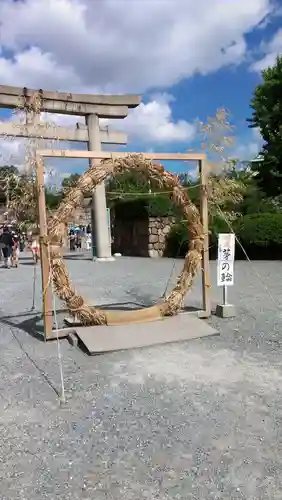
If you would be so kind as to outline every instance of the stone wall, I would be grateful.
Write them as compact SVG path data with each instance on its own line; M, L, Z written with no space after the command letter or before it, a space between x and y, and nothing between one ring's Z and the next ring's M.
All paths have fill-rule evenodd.
M165 251L166 247L166 243L167 237L174 222L173 218L165 217L150 217L148 221L148 255L151 257L162 257Z
M113 252L118 252L125 256L158 257L162 257L165 250L167 237L174 222L173 218L165 217L151 217L147 219L123 220L115 219L113 225Z

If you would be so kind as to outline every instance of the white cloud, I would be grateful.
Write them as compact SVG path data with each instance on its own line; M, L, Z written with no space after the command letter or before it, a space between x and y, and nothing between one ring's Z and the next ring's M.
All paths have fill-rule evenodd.
M179 120L175 121L172 115L172 109L171 104L175 99L171 94L164 93L153 95L147 103L141 103L137 108L130 110L128 116L122 120L112 120L100 119L101 125L109 125L110 128L122 131L128 134L129 143L135 142L148 143L156 143L160 144L174 142L189 142L194 138L196 130L196 125L185 120ZM77 122L83 123L81 117L77 116L60 115L45 113L41 118L59 125L68 126L73 126Z
M56 139L52 140L45 140L39 137L26 139L7 136L2 136L0 139L0 166L5 165L14 165L22 170L27 163L29 159L30 161L36 148L37 149L53 148L68 149L71 147L69 143L61 141L59 143ZM20 111L21 112L14 113L8 118L4 120L0 120L0 123L12 122L15 124L20 124L25 123L25 117L24 113ZM51 115L51 116L52 123L59 124L61 119L63 125L70 125L74 118L63 115ZM47 113L43 113L42 118L48 119L48 123L50 126L50 115L48 118Z
M252 128L251 131L251 136L248 141L239 143L234 150L230 156L233 158L239 159L241 161L248 161L252 159L257 156L261 149L263 140L261 136L258 128Z
M130 110L128 116L122 120L112 120L100 119L101 125L109 125L110 128L122 131L128 134L129 143L135 142L148 143L156 143L160 144L174 142L190 142L194 137L196 130L196 125L185 120L173 120L171 103L175 100L173 96L166 93L152 95L150 100L146 103L141 103L137 108ZM42 119L64 126L71 126L78 122L82 122L82 117L63 115L57 115L45 113Z
M8 138L0 139L0 165L9 165L13 164L17 166L21 166L22 165L25 153L24 153L22 141Z
M104 0L0 0L0 65L1 83L34 88L55 89L73 92L140 92L164 89L197 73L206 74L226 65L241 63L246 53L245 35L266 20L272 12L271 0L256 0L225 2L218 0L211 2L203 0ZM126 119L112 121L110 125L128 133L129 143L137 141L143 145L145 150L152 145L173 142L189 143L195 136L195 124L173 118L171 96L159 93L132 111ZM5 139L0 142L1 163L10 162L22 164L24 155L25 141ZM70 126L82 119L65 115L53 115L47 119L59 124ZM71 147L68 143L59 147Z
M256 72L260 72L265 69L274 65L276 60L277 56L282 54L282 29L279 29L273 37L268 43L263 43L261 47L261 52L263 53L263 57L257 61L252 64L250 69Z
M138 141L145 143L153 143L188 142L194 138L197 126L184 120L173 121L172 112L170 103L174 100L173 96L164 93L156 95L147 103L141 103L140 106L131 111L128 116L124 120L117 122L112 121L115 127L126 132L129 136L129 140Z
M255 0L226 2L219 0L208 2L204 0L145 0L24 0L17 2L10 0L0 0L1 35L2 49L13 53L13 59L8 59L3 51L0 60L1 83L38 88L49 88L73 91L138 92L156 88L166 88L196 73L206 74L226 65L239 63L244 57L247 49L245 35L262 22L272 12L271 0Z

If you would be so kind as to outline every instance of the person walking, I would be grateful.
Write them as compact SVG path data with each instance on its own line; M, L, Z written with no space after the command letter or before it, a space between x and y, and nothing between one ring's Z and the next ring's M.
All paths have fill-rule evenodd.
M90 233L88 233L86 239L86 248L89 252L91 250L92 246L92 237Z
M82 246L82 240L80 232L77 232L76 234L75 241L75 245L77 249L81 250Z
M71 229L69 232L69 238L70 252L75 251L75 244L76 238L74 230Z
M13 242L13 238L12 235L7 226L3 227L3 232L0 238L0 242L2 247L2 251L4 259L4 267L9 269L10 265L10 260L12 253Z
M25 248L25 235L23 232L21 235L20 233L19 240L19 248L20 252L23 252Z
M38 238L38 236L34 235L31 245L31 250L34 263L37 264L38 260L39 260L40 248Z
M13 242L11 259L11 263L12 267L18 267L19 259L19 238L17 234L12 234Z

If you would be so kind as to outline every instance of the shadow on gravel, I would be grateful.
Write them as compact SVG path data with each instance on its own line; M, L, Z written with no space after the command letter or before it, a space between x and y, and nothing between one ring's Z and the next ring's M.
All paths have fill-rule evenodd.
M32 337L40 341L44 342L44 326L42 313L29 311L20 313L0 316L0 324L6 325L12 328L16 328L23 331ZM134 302L118 303L98 304L94 307L110 310L131 311L135 309L148 307L146 305ZM58 329L67 328L66 324L64 320L68 314L68 311L65 307L57 310ZM54 328L55 330L55 323Z
M4 315L0 316L0 324L8 326L11 328L16 328L26 333L35 339L41 342L44 342L44 322L42 313L30 310L21 313ZM131 311L150 307L160 301L160 299L154 300L149 295L139 294L135 292L135 301L115 302L103 304L96 303L94 307L108 311ZM56 311L57 315L56 320L59 329L69 328L71 325L65 320L68 316L68 310L65 308L61 308ZM193 306L183 307L182 312L195 312L199 309ZM54 330L56 327L56 323L54 320ZM131 295L133 290L130 290Z
M114 310L129 311L138 309L142 309L148 307L149 307L153 304L148 304L133 302L124 302L126 303L121 303L101 304L96 304L95 307L106 310Z
M44 341L44 335L43 318L42 314L37 314L31 312L27 313L21 313L17 315L13 315L5 316L0 317L0 323L23 331L40 341ZM18 322L17 318L28 318Z
M26 265L30 266L34 266L35 264L33 260L28 261L27 259L27 261L23 262L25 261L20 261L19 265L22 266L26 266Z

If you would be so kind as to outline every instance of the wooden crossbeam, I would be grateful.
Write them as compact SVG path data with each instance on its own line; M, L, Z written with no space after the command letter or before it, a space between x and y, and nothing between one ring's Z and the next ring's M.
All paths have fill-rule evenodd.
M88 131L87 127L77 123L77 128L74 128L48 125L43 123L38 125L28 124L29 125L12 123L5 122L7 123L0 123L0 135L11 137L36 138L51 140L58 140L80 142L88 142ZM121 132L112 131L107 128L100 127L100 141L104 144L116 144L123 145L127 144L127 135Z

